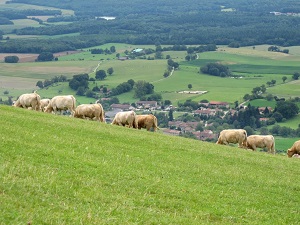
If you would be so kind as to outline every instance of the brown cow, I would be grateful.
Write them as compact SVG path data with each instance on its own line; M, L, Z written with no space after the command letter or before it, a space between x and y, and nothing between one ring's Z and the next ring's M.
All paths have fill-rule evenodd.
M87 118L92 119L96 118L97 121L101 122L105 122L105 117L103 108L101 104L99 103L95 103L97 104L82 104L76 107L74 115L75 118L80 118L84 119Z
M44 111L49 113L54 112L56 115L57 111L67 110L68 109L71 113L71 115L74 115L76 104L76 100L74 96L72 95L66 95L62 96L56 96L51 99L49 103L46 107Z
M40 110L41 104L40 102L41 100L40 96L34 90L34 93L27 94L23 94L19 97L17 101L15 101L13 105L14 107L18 107L30 109L38 111Z
M136 113L133 111L126 111L124 112L118 112L115 116L112 122L113 125L126 126L127 124L130 129L132 127L136 129L138 128L136 117Z
M275 141L273 136L271 135L251 135L247 137L247 139L245 147L246 147L253 150L254 151L256 151L256 148L267 148L269 153L271 153L275 154Z
M151 131L149 130L153 127L154 132L157 131L155 130L160 128L157 125L157 119L154 115L150 114L148 115L136 115L136 117L138 125L138 129L144 128L148 130L146 131Z
M295 142L294 142L293 146L289 149L287 151L287 155L288 157L292 157L296 154L300 154L300 140L299 140Z
M223 130L221 131L217 142L215 143L217 144L226 145L230 143L234 143L234 144L238 143L238 147L244 148L242 147L246 145L247 135L247 134L246 130L242 129L226 129L228 130Z

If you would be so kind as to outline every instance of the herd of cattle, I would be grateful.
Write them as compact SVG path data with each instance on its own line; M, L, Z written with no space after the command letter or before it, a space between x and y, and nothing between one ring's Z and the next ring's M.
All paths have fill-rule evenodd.
M92 104L83 104L76 106L76 98L72 95L68 95L56 96L51 99L42 99L35 91L34 93L22 94L13 104L13 106L18 107L39 111L56 114L63 111L68 110L72 116L76 118L96 120L100 122L105 122L105 113L101 104L97 102L98 103ZM115 116L112 122L113 125L126 126L138 129L145 128L148 132L152 127L155 132L158 128L157 123L157 119L153 114L145 115L138 115L133 111L128 111L124 112L118 112Z
M13 106L19 107L56 114L61 111L68 110L71 112L71 116L76 117L74 118L90 119L105 123L105 113L101 104L97 102L94 104L83 104L76 106L76 98L72 95L68 95L56 96L51 99L41 99L39 95L36 92L28 94L23 94L14 102ZM253 135L247 136L246 130L242 129L227 129L221 131L218 138L217 144L223 145L227 145L231 143L236 144L241 148L251 149L255 152L257 148L267 148L269 153L275 154L275 138L271 135ZM152 127L155 132L158 128L157 123L157 119L153 114L145 115L138 115L133 111L127 111L125 112L118 112L115 116L112 122L113 125L124 126L131 128L139 129L144 128L149 132ZM287 150L288 157L298 157L300 154L300 140L295 142L291 148Z
M227 129L221 131L217 140L216 144L225 145L227 145L231 143L235 144L238 143L238 147L242 148L251 149L255 152L257 148L267 148L269 154L270 153L275 154L275 140L273 136L271 135L253 135L247 136L247 134L246 130L242 129ZM291 148L287 150L287 156L290 157L299 157L300 153L300 140L295 142Z

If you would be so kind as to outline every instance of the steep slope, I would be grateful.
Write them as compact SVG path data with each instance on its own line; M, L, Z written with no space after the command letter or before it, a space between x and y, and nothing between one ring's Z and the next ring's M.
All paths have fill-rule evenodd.
M0 105L0 216L0 224L18 224L22 223L41 224L213 224L239 224L243 223L260 224L296 224L299 220L299 191L300 183L297 172L300 161L297 159L263 153L246 151L241 149L149 132L61 116L58 116Z

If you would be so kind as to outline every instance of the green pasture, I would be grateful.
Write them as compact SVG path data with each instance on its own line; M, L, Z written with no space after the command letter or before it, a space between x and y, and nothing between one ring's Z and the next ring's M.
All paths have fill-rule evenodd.
M272 108L273 109L274 109L276 105L276 101L275 100L269 101L268 101L264 99L254 99L256 100L252 100L248 102L247 105L248 103L252 106L259 107L265 107L267 106Z
M284 154L273 155L261 152L253 152L238 148L184 138L165 135L159 132L154 133L85 120L0 105L0 121L2 125L0 131L0 187L1 193L0 224L169 224L299 224L298 210L299 195L295 194L299 189L300 183L297 172L300 161L296 158L289 158Z
M287 149L291 148L295 141L296 141L300 140L300 138L284 138L275 136L274 139L275 137L275 149L278 151L280 151L280 154L285 155L287 150Z
M290 119L283 122L277 123L279 125L283 127L284 126L289 127L293 129L295 129L299 128L300 122L300 116L298 113L298 115Z
M296 80L296 81L287 82L284 84L273 86L275 87L268 88L267 92L278 96L287 98L287 99L291 97L293 98L296 97L300 97L300 80Z
M110 88L114 87L121 83L126 82L130 79L132 79L135 81L144 80L148 82L156 82L161 79L163 79L163 74L167 67L167 60L142 60L136 59L138 60L127 60L123 61L117 60L105 60L100 63L98 70L103 70L107 71L108 68L113 67L114 73L110 76L108 73L106 79L101 82L102 84L106 85ZM90 76L95 76L94 74Z
M9 25L0 25L0 30L1 30L6 33L9 33L13 31L11 30L17 29L21 29L27 27L38 27L43 26L36 21L29 19L20 19L16 20L10 20L15 24Z
M91 54L88 48L76 54L69 54L65 56L59 56L57 62L35 63L2 64L2 75L14 77L39 79L42 80L58 75L67 75L69 78L76 74L85 73L89 73L91 78L96 75L93 71L102 69L106 71L109 67L113 67L114 71L112 76L108 75L106 79L102 81L98 81L97 84L106 86L110 89L116 87L117 85L130 79L137 81L144 80L153 84L157 93L161 93L164 99L170 100L175 104L190 99L197 101L205 99L209 100L224 101L232 103L236 101L242 102L245 94L251 94L252 89L257 86L266 85L267 82L275 79L277 84L273 87L268 87L266 92L275 95L287 97L290 96L299 96L298 85L298 81L291 81L291 74L281 73L282 68L292 68L289 70L296 70L300 68L295 61L290 61L282 60L281 54L276 58L272 52L265 51L254 49L240 49L241 53L232 52L223 47L223 51L199 53L200 59L189 62L184 61L186 52L171 51L162 53L165 55L170 55L174 61L179 62L180 66L170 77L164 79L163 74L167 67L167 59L155 60L142 60L138 59L121 61L116 59L115 54L104 55ZM224 78L216 77L199 73L200 67L209 62L220 62L226 64L232 70L234 74L242 76L239 78ZM138 46L116 43L109 43L102 46L96 46L93 48L109 48L115 45L117 53L123 53L126 49L130 51L135 48L154 48L154 46ZM123 102L135 102L133 92L123 94L117 97ZM177 92L188 90L188 84L192 84L191 91L207 91L205 95L185 94L181 94ZM53 91L67 94L68 89ZM282 76L287 76L288 80L284 84L282 81ZM240 51L237 48L233 51ZM292 57L298 57L296 54ZM284 59L290 56L285 56Z

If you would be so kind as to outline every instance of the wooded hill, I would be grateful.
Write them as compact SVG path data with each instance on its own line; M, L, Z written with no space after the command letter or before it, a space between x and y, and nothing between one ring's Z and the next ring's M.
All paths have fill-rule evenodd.
M64 37L48 40L8 40L0 44L0 52L16 52L39 53L43 51L55 52L89 47L109 42L137 44L183 44L187 45L204 44L230 45L238 47L265 44L285 46L300 45L300 28L298 30L300 6L298 1L290 0L285 2L264 0L240 1L227 0L220 2L203 1L199 2L195 1L188 4L183 0L171 1L151 1L128 1L124 2L114 1L80 1L60 1L13 0L12 4L18 2L49 6L65 8L74 10L75 16L69 17L58 16L49 20L47 24L41 22L41 27L17 29L12 32L18 35L47 35L51 36L74 33L74 37ZM95 19L102 16L115 16L116 20ZM55 24L63 21L69 21L69 24ZM274 11L285 14L274 16ZM289 5L293 5L292 9Z

